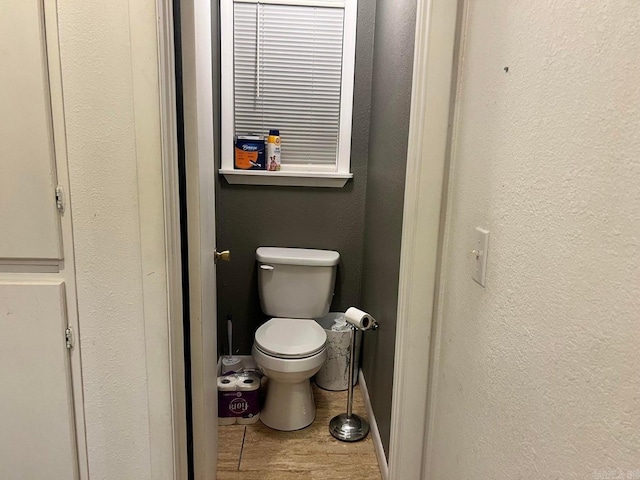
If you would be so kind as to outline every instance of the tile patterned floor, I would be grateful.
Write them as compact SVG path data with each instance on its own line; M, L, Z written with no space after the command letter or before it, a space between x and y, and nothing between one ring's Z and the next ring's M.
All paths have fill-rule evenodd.
M339 442L332 437L328 430L328 423L333 416L346 411L346 392L330 392L314 387L314 392L317 408L317 416L313 424L305 429L293 432L281 432L269 429L260 422L249 426L236 425L219 427L218 480L324 480L328 479L381 480L379 468L371 436L359 442L351 443ZM367 418L360 390L357 386L354 393L354 413Z

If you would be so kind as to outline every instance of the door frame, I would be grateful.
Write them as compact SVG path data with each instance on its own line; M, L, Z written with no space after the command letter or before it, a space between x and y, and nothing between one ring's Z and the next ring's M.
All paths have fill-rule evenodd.
M187 433L186 429L187 413L185 355L190 355L191 366L193 445L193 469L195 479L215 479L217 466L217 340L215 267L213 253L215 249L214 164L212 81L211 4L206 0L180 0L180 28L175 30L173 0L156 0L158 16L158 45L164 205L166 230L165 235L167 253L173 429L174 474L175 480L187 480L188 472ZM178 162L178 133L175 48L174 34L177 30L180 34L183 71L182 80L184 135L188 211L186 219L181 219ZM186 221L188 226L188 253L190 325L189 329L191 352L184 351L183 295L181 241L181 221Z
M423 461L428 447L426 440L429 430L430 374L435 360L432 345L432 331L437 305L440 247L440 228L445 204L443 197L450 137L450 117L453 91L457 18L463 0L417 0L416 30L404 208L391 426L391 436L388 471L382 466L384 479L409 480L424 478ZM196 480L216 478L217 456L217 405L215 401L217 346L214 250L215 246L215 177L214 152L212 3L207 0L180 0L182 49L185 147L187 169L188 235L191 320L194 470ZM167 214L167 238L179 235L176 163L170 138L175 132L175 84L173 54L173 19L171 0L158 0L160 16L159 32L163 146L165 174L165 206L173 210ZM172 344L182 340L182 324L172 315ZM176 400L174 390L174 414L186 415L185 405ZM173 372L175 385L185 381ZM168 242L168 258L172 251ZM175 435L174 442L183 441Z
M60 216L63 260L59 264L59 270L55 272L30 272L33 277L42 280L62 279L64 283L65 306L68 323L75 334L75 345L69 350L73 401L78 461L78 475L81 480L89 480L89 456L87 444L80 337L80 327L77 294L76 269L72 209L70 198L70 183L67 152L67 140L62 77L62 68L59 39L57 0L43 0L41 4L44 20L43 28L45 32L47 56L46 60L50 90L51 124L55 156L55 168L58 185L62 186L64 209Z
M191 369L191 404L193 435L193 471L195 479L216 479L218 434L217 415L217 348L216 285L214 256L215 244L215 185L212 62L212 16L211 3L207 0L179 0L180 16L180 29L174 28L173 0L156 0L158 16L158 43L163 182L167 252L172 399L174 468L174 479L186 480L188 476L187 434L186 429L187 415L185 355L190 355ZM180 201L177 140L178 136L175 47L174 32L180 33L182 67L182 88L186 182L187 219L180 219ZM189 330L191 352L185 352L184 347L182 262L181 255L181 221L187 221L188 234Z
M187 216L190 325L190 344L193 441L193 461L194 479L199 480L216 479L218 446L217 399L217 320L216 282L214 254L216 244L215 227L215 183L216 179L214 145L213 80L213 40L212 36L213 18L212 3L208 0L180 0L180 23L182 74Z
M450 136L449 120L452 109L457 21L461 1L441 0L418 0L407 160L402 236L396 342L395 350L389 463L389 480L411 480L424 478L423 462L428 446L426 441L429 431L430 376L435 358L431 339L437 304L440 250L440 229L445 203L443 198Z
M165 233L165 256L167 276L167 308L168 318L170 386L171 396L173 471L173 478L177 480L186 480L188 476L186 381L183 316L183 300L180 201L178 162L178 135L176 93L173 5L171 0L157 0L156 8L157 13L158 74L160 126L161 130L162 180Z

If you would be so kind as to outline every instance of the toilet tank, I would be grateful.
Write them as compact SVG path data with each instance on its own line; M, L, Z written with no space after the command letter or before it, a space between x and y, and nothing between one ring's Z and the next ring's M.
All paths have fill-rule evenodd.
M259 293L262 311L271 317L288 318L311 318L322 317L328 313L333 296L337 266L340 258L339 253L334 251L296 248L260 247L256 251L256 258L258 262L258 275Z

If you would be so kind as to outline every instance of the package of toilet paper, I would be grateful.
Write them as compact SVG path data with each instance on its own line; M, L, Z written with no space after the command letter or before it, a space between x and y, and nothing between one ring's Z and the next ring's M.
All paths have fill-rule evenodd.
M218 377L218 409L219 425L229 425L237 423L242 424L250 424L258 421L260 413L260 391L261 379L256 373L240 373Z

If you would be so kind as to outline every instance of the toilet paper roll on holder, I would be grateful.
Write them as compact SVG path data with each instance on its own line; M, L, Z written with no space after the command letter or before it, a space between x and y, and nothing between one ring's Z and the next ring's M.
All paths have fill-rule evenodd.
M355 364L356 334L356 330L359 329L356 325L350 323L351 344L349 366L348 396L347 403L347 412L336 416L332 418L329 424L329 429L332 436L340 441L353 442L364 439L368 434L370 429L369 424L365 419L357 415L352 413L353 403L353 391L354 377L356 369ZM377 330L379 326L376 320L369 316L371 320L368 330Z

